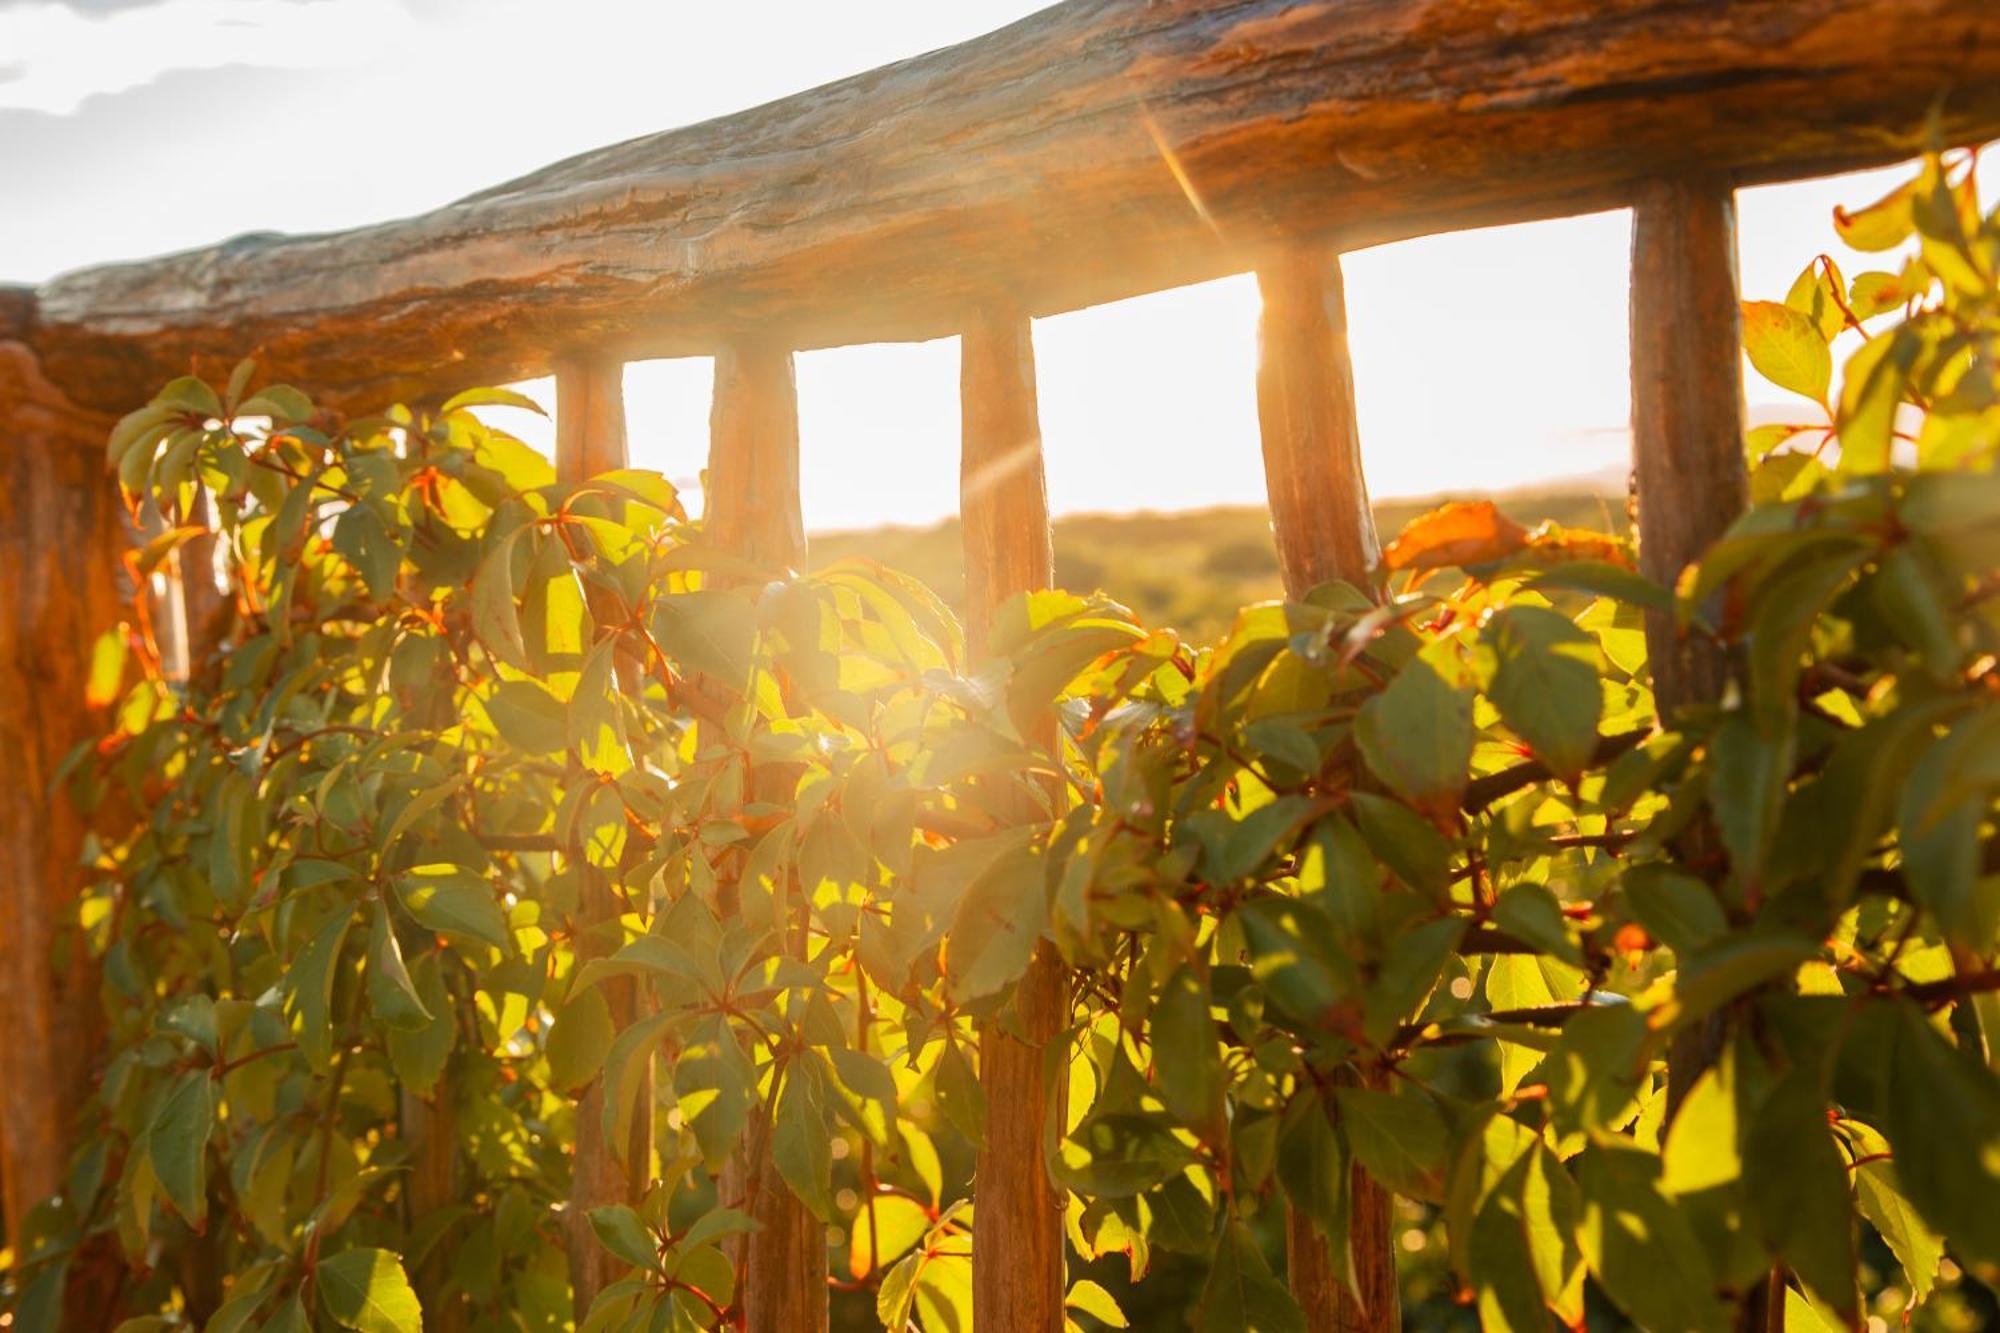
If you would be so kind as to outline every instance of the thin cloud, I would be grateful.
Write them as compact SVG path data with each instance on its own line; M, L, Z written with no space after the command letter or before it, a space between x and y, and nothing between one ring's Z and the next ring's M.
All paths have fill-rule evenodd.
M112 95L150 84L168 72L242 66L288 69L345 68L364 64L415 30L416 22L398 0L114 0L0 0L0 48L15 56L0 77L0 110L26 110L61 116L72 114L90 97Z

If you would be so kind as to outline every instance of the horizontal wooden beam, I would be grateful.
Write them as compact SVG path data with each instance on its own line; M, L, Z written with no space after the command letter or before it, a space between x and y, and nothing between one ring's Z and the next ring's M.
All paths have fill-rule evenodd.
M413 219L324 236L248 235L207 250L69 274L42 287L31 337L50 376L83 405L128 409L164 377L258 353L273 373L337 398L377 398L535 374L579 351L630 358L707 353L752 329L796 348L949 335L994 290L1038 316L1253 268L1272 245L1307 239L1343 250L1431 232L1619 206L1635 182L1694 168L1736 185L1888 162L1922 147L1925 112L1945 93L1944 133L1955 142L2000 134L2000 4L1973 0L1070 0L994 33L731 116L597 150Z

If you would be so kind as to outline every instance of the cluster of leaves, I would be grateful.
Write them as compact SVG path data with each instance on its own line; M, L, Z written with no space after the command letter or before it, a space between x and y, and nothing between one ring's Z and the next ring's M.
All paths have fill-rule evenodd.
M107 1060L65 1191L42 1207L14 1275L15 1328L49 1328L108 1261L133 1328L565 1328L573 1318L565 1247L603 1246L626 1270L575 1323L590 1330L717 1328L741 1314L749 1182L769 1171L830 1232L835 1278L891 1328L970 1329L970 1171L983 1126L976 1034L1011 1025L1013 988L1044 943L1067 964L1071 1018L1048 1057L1068 1078L1043 1137L1078 1257L1120 1256L1136 1282L1166 1253L1204 1263L1197 1328L1299 1329L1303 1317L1258 1239L1281 1206L1311 1220L1341 1275L1380 1257L1356 1251L1356 1170L1439 1219L1454 1280L1490 1327L1580 1326L1590 1292L1647 1328L1712 1329L1775 1299L1786 1327L1857 1326L1861 1239L1879 1234L1922 1302L1944 1267L2000 1276L2000 969L2000 767L2000 220L1977 213L1966 166L1933 159L1918 180L1846 227L1921 252L1893 278L1811 266L1785 303L1745 307L1752 361L1824 408L1824 427L1753 439L1759 504L1672 590L1646 581L1618 541L1454 505L1416 520L1386 551L1376 584L1245 609L1221 643L1197 649L1102 597L1041 592L1004 607L976 672L950 615L915 581L860 563L775 582L709 545L659 477L626 471L574 483L474 413L502 391L341 423L289 388L177 381L115 430L110 455L129 493L178 523L207 495L234 602L222 649L169 682L140 634L106 643L92 689L118 701L116 731L77 759L76 782L130 817L89 851L99 875L79 914L104 968ZM1730 664L1727 696L1659 718L1645 666L1646 619ZM579 1216L574 1164L607 1157L643 1194ZM1125 1322L1105 1288L1080 1279L1069 1295L1078 1326ZM1853 328L1868 336L1835 396L1828 344ZM210 527L182 521L139 556L148 569Z
M1103 1000L1073 1036L1090 1103L1053 1158L1077 1198L1071 1239L1083 1254L1186 1248L1213 1256L1196 1326L1299 1328L1298 1314L1248 1239L1247 1223L1279 1199L1313 1218L1349 1273L1350 1164L1442 1218L1453 1272L1487 1327L1579 1326L1590 1286L1644 1328L1728 1328L1741 1305L1800 1328L1859 1326L1863 1227L1880 1234L1918 1304L1934 1290L1945 1252L1990 1283L1999 1274L2000 1006L2000 845L1994 838L2000 747L2000 219L1978 215L1969 166L1930 159L1920 177L1862 216L1880 244L1922 239L1900 275L1864 274L1846 291L1829 259L1808 267L1785 304L1746 303L1746 345L1757 368L1826 407L1823 430L1782 427L1752 438L1760 503L1672 591L1641 580L1607 543L1513 528L1486 506L1454 506L1414 523L1385 554L1381 595L1331 585L1299 605L1251 607L1214 651L1195 653L1138 633L1071 687L1071 726L1096 789L1057 831L1050 931ZM1735 681L1724 699L1658 719L1644 669L1644 614L1729 661ZM1868 338L1833 398L1828 343L1848 328ZM1892 328L1861 326L1902 305Z

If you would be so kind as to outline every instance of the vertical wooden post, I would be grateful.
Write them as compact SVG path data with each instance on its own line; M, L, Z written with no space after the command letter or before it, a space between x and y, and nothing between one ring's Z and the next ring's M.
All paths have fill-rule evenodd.
M89 706L84 695L94 641L121 620L120 576L127 526L105 465L104 446L112 421L74 407L43 375L31 350L20 342L0 341L0 582L0 748L8 758L7 780L0 784L0 1014L6 1014L7 1034L0 1042L0 1170L8 1235L18 1247L27 1211L63 1185L74 1115L86 1095L100 1027L96 971L79 931L68 928L82 877L77 864L87 822L53 781L57 767L77 742L104 732L108 710Z
M1069 997L1062 962L1043 942L1015 990L1012 1019L1019 1037L990 1021L979 1034L979 1073L986 1104L985 1139L976 1158L973 1263L974 1308L978 1326L1015 1333L1057 1333L1064 1327L1064 1194L1048 1176L1042 1156L1042 1133L1048 1107L1063 1104L1067 1077L1045 1080L1044 1049L1069 1020ZM992 309L977 313L961 336L961 514L967 594L967 636L973 659L983 657L993 614L1010 596L1051 586L1052 558L1030 321L1018 310Z
M724 348L715 358L710 455L703 518L709 539L725 549L771 571L799 571L804 565L805 543L799 492L799 435L794 365L791 351L772 341L746 341Z
M716 358L704 524L710 539L721 548L775 574L802 570L806 551L799 492L799 432L794 364L791 351L773 340L747 340L722 349ZM740 1300L747 1333L811 1333L828 1325L829 1301L826 1234L822 1225L786 1185L774 1162L767 1119L753 1123L743 1152L725 1171L721 1186L725 1203L738 1199L759 1228L730 1249L743 1271ZM806 905L799 901L790 909L798 913L794 949L804 954Z
M1365 591L1380 550L1362 469L1342 277L1336 253L1302 246L1273 258L1257 271L1263 305L1259 328L1258 405L1267 488L1287 596L1297 600L1326 580L1341 580ZM1314 1333L1378 1333L1400 1327L1391 1195L1358 1165L1352 1168L1349 1251L1360 1301L1350 1292L1326 1238L1309 1217L1288 1209L1286 1231L1289 1283Z
M1286 593L1295 600L1322 582L1339 579L1365 590L1380 551L1362 469L1342 276L1337 255L1317 248L1299 248L1274 258L1257 272L1261 297L1257 398L1268 495Z
M1630 307L1634 489L1641 572L1670 588L1748 506L1736 225L1733 191L1727 181L1685 176L1648 182L1634 201ZM1682 635L1672 615L1649 613L1645 629L1658 715L1664 725L1684 706L1721 699L1733 669L1727 653L1711 641ZM1716 1060L1729 1034L1729 1016L1725 1010L1677 1033L1668 1050L1666 1117L1672 1121L1693 1082ZM1761 1329L1783 1309L1771 1306L1767 1286L1759 1284L1738 1307L1739 1327ZM1712 828L1697 822L1681 838L1682 851L1702 858L1716 843Z
M579 1326L593 1299L623 1268L595 1238L588 1218L591 1209L609 1204L638 1202L650 1183L653 1097L650 1071L629 1092L637 1102L630 1138L621 1155L603 1136L604 1087L601 1077L590 1082L576 1110L577 1135L571 1196L566 1215L570 1271ZM625 466L627 449L622 385L623 365L617 361L583 360L557 364L556 468L559 480L572 483ZM611 954L622 944L617 924L621 905L602 873L582 874L576 931L578 963ZM606 983L602 989L615 1027L622 1031L638 1019L641 1000L636 980L625 978Z
M1640 565L1646 575L1668 586L1726 530L1748 504L1734 198L1726 182L1683 178L1651 182L1641 189L1634 206L1630 305L1633 457ZM1659 713L1664 721L1685 704L1720 698L1730 668L1724 653L1706 640L1681 635L1671 615L1653 614L1647 619L1647 641Z

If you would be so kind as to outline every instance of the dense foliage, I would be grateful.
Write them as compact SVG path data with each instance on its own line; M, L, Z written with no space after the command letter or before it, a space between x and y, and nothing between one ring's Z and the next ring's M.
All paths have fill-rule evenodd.
M90 853L98 878L79 915L103 963L109 1054L67 1187L22 1246L14 1327L53 1328L65 1280L115 1245L129 1328L563 1328L571 1320L565 1242L600 1243L629 1268L584 1321L589 1329L713 1328L739 1309L741 1211L727 1163L763 1153L832 1236L834 1274L892 1328L969 1329L970 1147L981 1135L977 1026L1007 1021L1012 986L1043 939L1070 968L1069 1104L1046 1138L1078 1257L1116 1256L1132 1280L1180 1254L1204 1265L1189 1317L1201 1330L1301 1327L1266 1240L1286 1204L1346 1252L1354 1163L1441 1225L1449 1280L1490 1328L1542 1328L1612 1307L1646 1329L1720 1329L1768 1301L1788 1329L1858 1325L1865 1247L1884 1243L1914 1304L1954 1272L2000 1278L2000 865L1994 829L2000 734L2000 217L1979 214L1968 164L1932 160L1915 182L1842 224L1851 245L1915 254L1850 281L1821 259L1782 302L1745 305L1752 363L1826 416L1754 435L1756 506L1675 590L1634 574L1622 541L1453 505L1416 520L1385 552L1377 584L1244 609L1219 645L1196 648L1102 597L1039 593L1005 608L988 665L970 667L952 616L915 581L858 562L775 583L709 546L658 477L625 471L574 484L474 413L495 391L368 421L336 421L289 388L177 381L117 428L110 451L126 489L177 518L212 496L236 603L224 651L167 682L141 636L104 645L93 689L120 699L117 730L77 762L77 782L135 816ZM652 1105L644 1200L568 1227L571 1158L593 1084L600 1140L621 1146ZM1644 662L1648 613L1733 663L1727 697L1659 719ZM1080 1325L1124 1322L1107 1285L1080 1277L1070 1299ZM1835 392L1830 343L1856 327L1868 335ZM141 554L149 566L204 529L186 525Z

